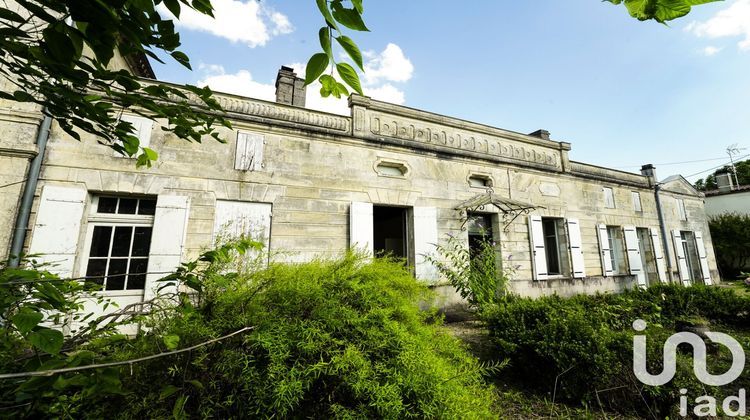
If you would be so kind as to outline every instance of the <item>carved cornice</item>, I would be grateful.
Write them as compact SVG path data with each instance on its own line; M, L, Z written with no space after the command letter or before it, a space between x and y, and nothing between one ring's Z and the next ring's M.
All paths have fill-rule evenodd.
M611 169L583 163L579 162L571 161L571 173L575 175L583 176L616 183L624 183L650 189L649 178L645 176Z
M350 123L351 119L348 117L314 111L307 109L258 100L227 95L219 94L215 97L226 112L254 116L298 124L318 127L345 133L350 133Z

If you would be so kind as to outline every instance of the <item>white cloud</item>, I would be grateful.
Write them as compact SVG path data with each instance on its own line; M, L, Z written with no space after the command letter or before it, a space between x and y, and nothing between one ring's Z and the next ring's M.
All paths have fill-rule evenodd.
M365 84L372 85L384 80L395 82L405 82L412 78L414 67L410 60L406 58L401 48L397 44L390 43L386 46L385 50L378 54L368 51L362 54L367 60L364 65L365 70L364 79Z
M701 51L702 54L708 57L712 56L720 52L723 48L716 47L712 46L708 46L704 48Z
M726 8L720 11L707 21L703 22L692 22L684 29L699 37L706 37L711 39L729 37L745 37L742 41L738 42L739 50L750 51L750 0L737 0Z
M246 44L251 48L265 45L273 36L290 33L294 29L288 18L255 0L213 0L214 18L205 15L183 6L181 11L179 20L175 20L175 25L191 30L206 32L219 37L225 38L233 42L241 42ZM175 18L162 3L156 8L162 16Z
M205 75L203 79L195 83L199 86L208 86L215 91L266 100L275 101L275 86L271 84L265 84L254 81L250 72L246 70L240 70L233 74L227 74L222 66L218 65L209 65L201 64L198 69L204 71Z

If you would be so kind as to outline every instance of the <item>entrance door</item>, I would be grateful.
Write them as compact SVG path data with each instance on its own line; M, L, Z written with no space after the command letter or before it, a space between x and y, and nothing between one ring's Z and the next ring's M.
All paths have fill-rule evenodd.
M407 262L409 258L407 214L408 209L397 207L373 206L373 232L374 252L375 256L379 257L388 256L401 259Z

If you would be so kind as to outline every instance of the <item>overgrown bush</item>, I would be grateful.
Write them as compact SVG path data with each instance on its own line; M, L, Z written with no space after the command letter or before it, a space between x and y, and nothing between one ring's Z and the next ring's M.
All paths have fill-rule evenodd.
M692 371L692 353L681 351L678 355L678 372L673 381L662 387L646 387L639 383L632 372L633 334L632 324L637 318L648 322L646 333L649 350L649 371L655 374L662 371L661 345L682 325L696 319L710 323L712 328L731 332L748 348L750 298L740 296L730 290L715 287L697 286L687 288L677 285L660 285L644 290L632 290L619 295L581 295L566 299L554 296L535 299L512 297L499 302L483 312L498 358L510 360L509 370L502 373L516 378L522 385L553 396L559 401L564 400L610 409L647 415L657 414L664 416L674 412L674 405L680 400L679 388L686 388L692 396L709 394L719 396L736 392L736 387L749 384L750 378L747 373L730 387L711 389L698 382ZM716 348L709 364L712 372L724 372L732 362L727 350Z
M137 418L191 417L370 418L487 418L492 416L493 392L482 380L482 369L457 340L444 331L433 313L420 312L417 303L430 297L427 288L415 281L402 265L378 259L368 262L351 254L342 259L293 265L273 264L266 269L244 276L212 274L201 287L204 292L199 305L187 298L169 315L154 321L148 333L110 348L114 360L128 360L170 348L191 346L250 326L252 330L190 352L135 364L122 370L122 396L77 398L70 409L79 416Z
M710 217L709 226L719 269L723 277L731 279L737 278L742 271L747 271L750 266L750 215L742 215L735 213L726 213L719 216Z

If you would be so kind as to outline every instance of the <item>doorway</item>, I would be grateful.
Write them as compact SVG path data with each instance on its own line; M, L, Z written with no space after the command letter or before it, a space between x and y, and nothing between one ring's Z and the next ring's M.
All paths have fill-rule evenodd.
M393 258L402 259L408 262L409 257L408 234L408 208L381 206L373 206L373 237L374 253L376 257L383 257L388 256Z

